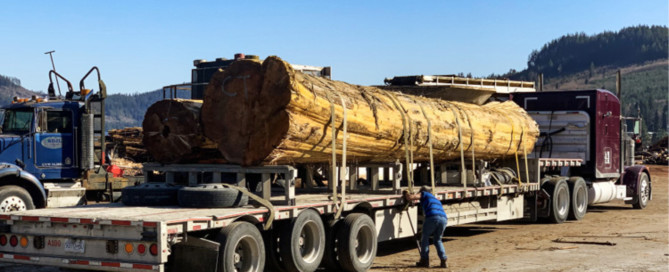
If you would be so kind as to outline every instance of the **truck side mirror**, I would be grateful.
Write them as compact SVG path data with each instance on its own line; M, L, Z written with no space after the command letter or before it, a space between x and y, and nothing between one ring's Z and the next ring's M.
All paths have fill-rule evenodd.
M635 120L634 125L633 132L635 135L639 135L641 130L640 125L641 127L640 120Z

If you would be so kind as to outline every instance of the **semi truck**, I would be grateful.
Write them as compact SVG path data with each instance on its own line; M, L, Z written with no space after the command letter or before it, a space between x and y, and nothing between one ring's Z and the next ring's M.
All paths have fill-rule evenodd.
M105 137L104 107L106 96L106 87L100 76L98 67L92 67L79 83L79 90L76 92L71 82L52 69L49 73L48 93L46 97L36 96L25 98L15 97L11 104L3 108L2 127L0 133L0 213L49 207L61 207L82 204L86 201L86 194L97 197L139 181L107 174L106 167L110 163L104 161ZM92 75L96 75L99 89L95 91L86 88L85 81ZM64 97L54 87L54 79L67 83L67 91Z
M373 265L379 242L414 237L422 224L421 209L403 199L402 192L419 185L431 185L434 195L441 201L449 219L448 226L487 221L525 220L532 222L539 220L561 223L567 220L583 220L589 205L617 200L624 201L639 209L644 208L651 197L651 180L648 170L623 154L634 147L625 136L618 97L605 90L535 92L533 83L507 80L470 79L453 77L435 77L436 81L396 81L417 86L441 86L454 90L491 89L497 99L513 99L539 123L541 134L534 151L504 159L437 161L429 163L336 164L337 156L322 174L328 176L327 186L316 186L311 180L317 168L286 165L249 166L218 164L145 164L143 170L146 183L130 188L126 204L115 203L63 208L19 211L0 215L0 261L26 264L109 271L314 271L319 268L349 271L366 271Z

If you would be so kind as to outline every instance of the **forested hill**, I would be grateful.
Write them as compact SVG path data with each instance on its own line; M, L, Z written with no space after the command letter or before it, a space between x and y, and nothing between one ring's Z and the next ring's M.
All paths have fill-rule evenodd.
M162 90L155 90L150 92L125 95L127 94L118 94L108 95L106 102L106 127L108 130L129 127L141 126L142 121L147 108L154 103L162 99Z
M511 79L530 80L535 80L538 74L544 73L544 77L557 77L585 71L592 71L600 67L611 66L622 67L662 59L668 59L668 28L664 26L636 26L624 28L616 32L609 31L594 35L588 35L581 33L566 35L549 42L539 50L535 50L529 55L526 69L517 73L507 74Z

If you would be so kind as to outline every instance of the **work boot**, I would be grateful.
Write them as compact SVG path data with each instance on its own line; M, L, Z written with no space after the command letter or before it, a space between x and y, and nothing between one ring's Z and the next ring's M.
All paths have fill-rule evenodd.
M447 259L442 259L440 264L440 268L448 268L447 261Z
M420 267L429 268L429 259L422 259L418 262L416 262L416 267Z

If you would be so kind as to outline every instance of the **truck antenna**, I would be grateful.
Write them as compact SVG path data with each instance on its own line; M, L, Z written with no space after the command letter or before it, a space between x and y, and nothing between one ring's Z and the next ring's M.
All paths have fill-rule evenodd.
M51 51L46 52L43 54L48 54L50 57L54 73L56 70L52 54L55 53L55 50L51 50ZM56 77L56 81L59 93L60 93L60 89L58 77L57 79Z

